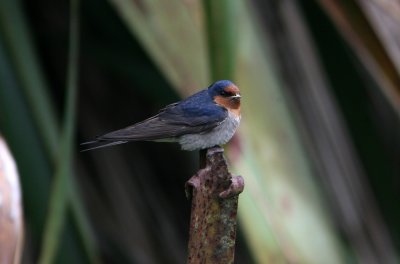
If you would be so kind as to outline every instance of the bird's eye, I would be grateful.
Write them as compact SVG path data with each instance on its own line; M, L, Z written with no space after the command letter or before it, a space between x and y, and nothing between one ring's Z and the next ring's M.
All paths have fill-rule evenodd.
M220 94L225 97L232 96L232 93L230 92L228 92L224 90L222 90Z

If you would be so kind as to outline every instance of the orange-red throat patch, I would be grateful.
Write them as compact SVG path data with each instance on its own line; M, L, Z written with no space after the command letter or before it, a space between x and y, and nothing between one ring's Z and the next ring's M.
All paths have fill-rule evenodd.
M240 91L238 87L236 85L232 84L224 88L224 91L232 95L227 97L223 96L216 96L214 99L216 103L226 108L231 112L237 116L240 116L240 97L234 97L234 95L240 95Z

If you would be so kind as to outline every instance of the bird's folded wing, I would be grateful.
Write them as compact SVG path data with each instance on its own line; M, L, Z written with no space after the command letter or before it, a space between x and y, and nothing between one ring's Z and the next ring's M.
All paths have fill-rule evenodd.
M106 134L97 138L98 141L124 141L147 140L155 140L176 138L182 135L189 134L194 134L207 132L222 122L227 116L227 111L221 108L207 109L203 107L201 111L191 112L187 108L183 109L174 106L170 108L165 109L157 115L134 125Z

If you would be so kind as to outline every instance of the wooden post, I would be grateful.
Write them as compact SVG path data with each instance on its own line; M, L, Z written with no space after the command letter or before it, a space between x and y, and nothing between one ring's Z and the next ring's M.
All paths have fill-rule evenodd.
M187 263L192 264L202 263L223 264L233 263L234 259L234 254L236 234L236 221L238 201L238 195L243 191L244 183L242 176L233 176L228 172L227 164L223 155L223 149L220 147L209 148L206 152L200 152L200 155L205 155L205 167L199 170L186 184L186 190L188 195L192 196L192 204L190 228L190 234L188 248L188 258Z

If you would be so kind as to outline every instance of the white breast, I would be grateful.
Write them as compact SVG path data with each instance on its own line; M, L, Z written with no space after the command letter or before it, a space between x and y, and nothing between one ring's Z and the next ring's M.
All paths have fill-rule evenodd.
M193 150L209 148L218 145L226 144L230 140L234 134L240 122L240 115L239 117L230 112L229 111L228 117L220 124L209 132L200 134L192 134L184 135L179 138L179 142L183 150L189 150L189 151Z

